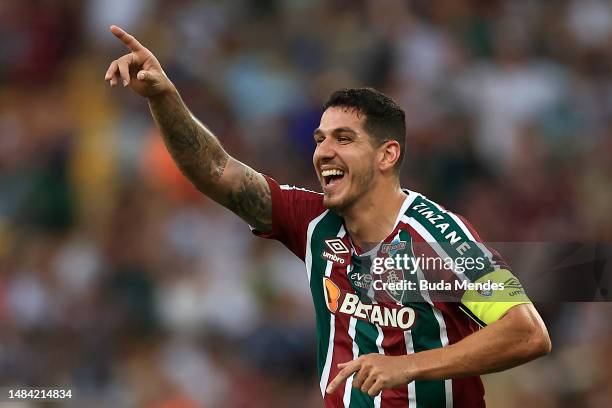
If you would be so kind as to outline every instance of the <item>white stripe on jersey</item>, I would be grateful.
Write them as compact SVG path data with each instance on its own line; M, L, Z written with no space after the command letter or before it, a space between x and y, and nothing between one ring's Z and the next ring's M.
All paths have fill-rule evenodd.
M353 360L356 360L359 356L359 350L358 346L355 341L357 319L351 316L349 323L349 328L348 333L352 341ZM346 381L344 394L343 401L345 407L349 407L351 398L352 388L352 384L355 374L354 372Z
M434 239L433 237L422 225L411 218L403 217L402 221L415 229L434 249L442 258L448 257L448 255ZM445 321L443 316L439 309L435 307L427 290L420 291L420 292L424 299L432 306L432 310L438 323L441 342L442 347L446 347L449 343ZM447 378L444 382L445 386L445 392L446 408L450 408L453 406L452 385L452 380ZM420 281L426 279L421 268L417 268L417 276ZM464 274L457 274L458 277L462 279L469 280Z
M296 190L323 195L323 193L299 187L287 185L281 185L279 186L281 190Z
M326 357L320 381L320 387L323 398L325 397L325 391L328 385L331 368L331 364L333 359L333 354L335 334L335 315L330 312L330 329ZM333 265L333 262L327 260L325 274L326 277L330 277ZM310 243L312 235L309 224L307 243L308 250L307 253L308 255L311 251ZM342 225L337 235L340 239L344 236L346 232ZM316 218L319 219L330 210L327 210L320 216ZM312 257L310 257L310 269L312 266ZM311 274L309 269L308 273L309 283ZM323 291L325 291L324 282L322 282L323 287Z
M424 299L432 306L432 310L436 320L439 326L439 334L441 342L442 347L448 346L449 342L447 333L446 324L443 316L440 310L436 308L432 301L428 290L422 290L420 292ZM452 380L447 378L444 382L445 388L445 392L446 408L452 408L453 404L452 389ZM421 268L417 268L417 276L419 280L425 280L424 274Z
M417 193L413 192L409 190L404 190L404 191L407 195L401 207L398 215L395 221L394 228L398 225L400 221L403 217L408 209L412 204L417 197Z
M479 242L473 235L469 229L461 219L454 214L448 211L449 216L458 224L467 237L477 245L489 260L494 270L500 269L499 265L495 262L492 254L485 245Z
M478 241L473 235L469 229L461 219L455 214L450 211L446 210L436 203L430 200L427 200L432 204L439 210L447 214L456 222L467 237L476 244L477 248L478 246L484 254L489 260L494 270L499 269L499 265L495 262L492 254L487 247ZM421 195L424 199L425 197Z
M415 381L411 381L407 386L408 390L408 408L417 408ZM404 336L407 353L405 354L409 355L414 354L414 350L411 330L404 331Z
M411 226L424 238L428 245L430 245L438 255L443 259L451 258L428 231L417 221L410 217L404 216L401 221ZM464 281L471 282L469 278L465 274L454 271L456 276ZM454 262L452 266L455 266Z
M305 261L308 283L310 284L312 265L312 254L311 241L313 232L315 228L321 220L324 218L329 211L328 209L311 221L309 222L307 230L307 236L305 256Z
M380 326L376 325L376 327L378 331L378 336L376 340L376 345L378 349L378 353L384 355L384 350L382 346L383 338L384 340L384 335L382 330ZM380 408L381 404L382 392L380 393L374 397L374 408Z
M325 392L329 379L331 364L333 357L333 353L335 333L335 316L332 312L330 315L330 325L329 323L330 331L327 352L325 362L320 381L320 387L323 398L325 398Z

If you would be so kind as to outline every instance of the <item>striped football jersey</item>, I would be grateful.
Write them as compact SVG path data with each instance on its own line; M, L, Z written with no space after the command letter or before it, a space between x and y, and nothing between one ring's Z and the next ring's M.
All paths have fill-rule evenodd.
M279 185L266 176L272 195L272 231L268 233L253 231L256 235L279 240L305 263L316 316L317 350L317 373L325 407L485 407L483 384L478 376L430 381L414 381L404 386L385 390L373 398L352 386L352 376L332 394L325 394L326 387L339 371L337 365L370 353L400 356L446 346L457 342L485 325L497 320L514 305L530 302L520 285L498 253L486 245L467 221L416 192L404 190L407 196L400 210L393 230L386 239L364 253L352 243L340 216L324 207L322 194L299 188ZM473 288L477 284L502 284L499 290ZM388 258L405 262L401 265L382 262ZM477 260L466 266L465 259Z

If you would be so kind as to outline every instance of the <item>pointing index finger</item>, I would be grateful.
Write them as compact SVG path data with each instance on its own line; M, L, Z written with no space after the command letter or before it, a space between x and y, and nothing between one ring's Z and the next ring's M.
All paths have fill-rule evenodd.
M360 366L360 361L354 360L344 366L339 372L336 376L329 384L326 391L329 394L333 393L338 386L349 377L354 373L359 370Z
M110 26L110 31L120 40L132 51L137 51L144 48L134 37L121 28L115 25Z

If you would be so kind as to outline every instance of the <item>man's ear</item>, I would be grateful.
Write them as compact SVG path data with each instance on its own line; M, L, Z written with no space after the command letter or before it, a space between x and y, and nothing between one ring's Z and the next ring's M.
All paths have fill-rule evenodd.
M379 162L378 164L381 171L387 171L393 169L400 158L401 150L400 144L394 140L387 140L378 148L379 152Z

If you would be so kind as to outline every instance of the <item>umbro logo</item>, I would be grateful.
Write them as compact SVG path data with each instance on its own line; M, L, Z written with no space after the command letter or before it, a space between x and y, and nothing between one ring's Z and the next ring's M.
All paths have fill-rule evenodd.
M338 255L345 254L349 253L349 250L344 243L340 238L333 238L331 239L327 239L324 241L326 245L334 254Z
M347 264L348 256L345 256L351 252L340 238L330 238L324 240L325 245L330 250L323 250L321 255L323 259L342 265Z

